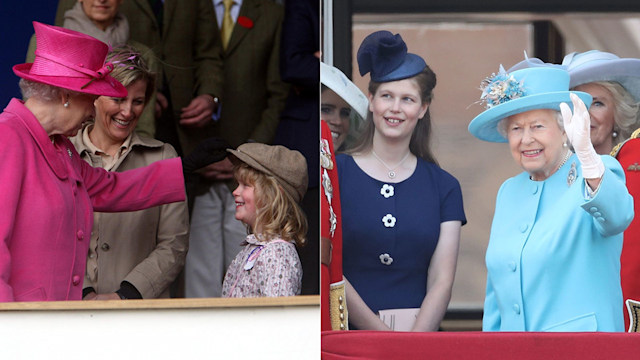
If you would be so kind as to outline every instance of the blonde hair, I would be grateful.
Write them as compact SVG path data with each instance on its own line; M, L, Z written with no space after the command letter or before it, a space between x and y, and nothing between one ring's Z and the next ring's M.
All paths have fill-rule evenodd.
M108 54L105 61L110 62L114 65L114 69L109 75L119 81L122 85L126 87L139 80L144 80L147 84L145 92L145 104L149 101L155 89L155 74L150 71L147 64L138 51L134 47L127 45L113 48Z
M622 85L617 82L611 81L598 81L592 83L602 87L608 91L612 96L614 103L614 130L618 132L618 136L613 139L613 144L614 146L630 137L633 131L640 126L639 122L640 112L640 105L626 89Z
M279 185L275 177L266 174L251 167L245 163L241 163L234 166L234 177L240 182L254 187L254 192L256 207L256 216L255 229L250 229L250 231L256 231L269 240L279 237L288 241L295 241L296 245L300 246L304 245L308 225L306 217L303 211L293 198Z

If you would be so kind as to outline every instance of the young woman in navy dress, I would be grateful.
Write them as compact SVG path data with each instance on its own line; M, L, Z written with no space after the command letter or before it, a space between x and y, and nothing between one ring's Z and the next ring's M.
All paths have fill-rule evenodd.
M430 124L429 107L436 82L435 74L418 55L407 53L407 47L399 34L394 35L387 31L378 31L368 36L361 45L357 55L361 76L370 73L368 122L360 139L347 154L337 155L341 193L343 228L343 265L347 286L346 294L351 329L391 330L378 316L379 310L394 309L415 309L416 319L410 331L434 331L438 329L450 299L457 259L461 225L466 223L460 186L456 179L438 166L429 148Z

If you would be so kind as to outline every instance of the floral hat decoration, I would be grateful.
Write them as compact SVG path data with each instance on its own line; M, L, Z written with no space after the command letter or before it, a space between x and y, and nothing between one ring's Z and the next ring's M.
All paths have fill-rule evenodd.
M377 31L367 36L363 41L358 50L357 57L360 75L371 74L371 80L375 82L386 82L400 80L412 77L423 71L427 65L423 58L415 54L407 53L407 47L400 34L393 35L390 31Z
M506 138L497 130L498 123L503 119L513 115L536 109L545 109L560 110L560 103L565 102L572 108L570 93L576 93L588 108L593 98L585 92L569 91L569 72L557 66L540 66L522 69L507 73L501 65L499 71L493 74L482 81L481 86L482 94L479 102L484 104L486 109L471 121L468 128L470 133L481 140L492 142L507 142Z

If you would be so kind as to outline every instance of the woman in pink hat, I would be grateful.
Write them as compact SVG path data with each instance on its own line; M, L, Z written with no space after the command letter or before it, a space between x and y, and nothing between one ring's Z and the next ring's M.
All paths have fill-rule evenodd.
M59 4L59 9L67 9L64 13L64 21L62 27L91 36L105 43L110 47L119 47L125 45L131 46L139 52L151 71L161 76L155 55L151 49L141 43L131 39L128 19L120 10L123 0L88 0L84 1L70 0L61 0ZM151 138L155 137L155 118L154 114L156 106L156 92L154 91L137 123L136 132ZM33 62L35 57L36 39L34 34L30 39L26 62Z
M185 199L182 165L179 158L160 161L146 167L121 173L112 173L92 167L80 158L74 147L67 137L75 135L86 121L95 117L94 102L100 95L121 98L127 95L126 89L109 74L115 65L104 62L107 52L107 45L91 37L74 31L34 22L37 44L34 62L14 66L14 71L21 79L20 84L25 100L12 99L0 116L0 151L4 155L0 167L0 182L3 186L0 195L0 301L32 301L81 300L86 259L93 219L93 210L109 212L137 210ZM185 159L185 169L216 160L213 155L208 159L202 156Z

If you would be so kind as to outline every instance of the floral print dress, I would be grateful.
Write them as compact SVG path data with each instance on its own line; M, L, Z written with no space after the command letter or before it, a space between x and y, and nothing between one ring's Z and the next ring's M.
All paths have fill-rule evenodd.
M299 295L301 291L302 269L301 263L294 244L279 238L266 241L260 240L260 236L249 234L246 239L246 247L238 254L229 267L224 279L222 291L222 297L274 297Z

